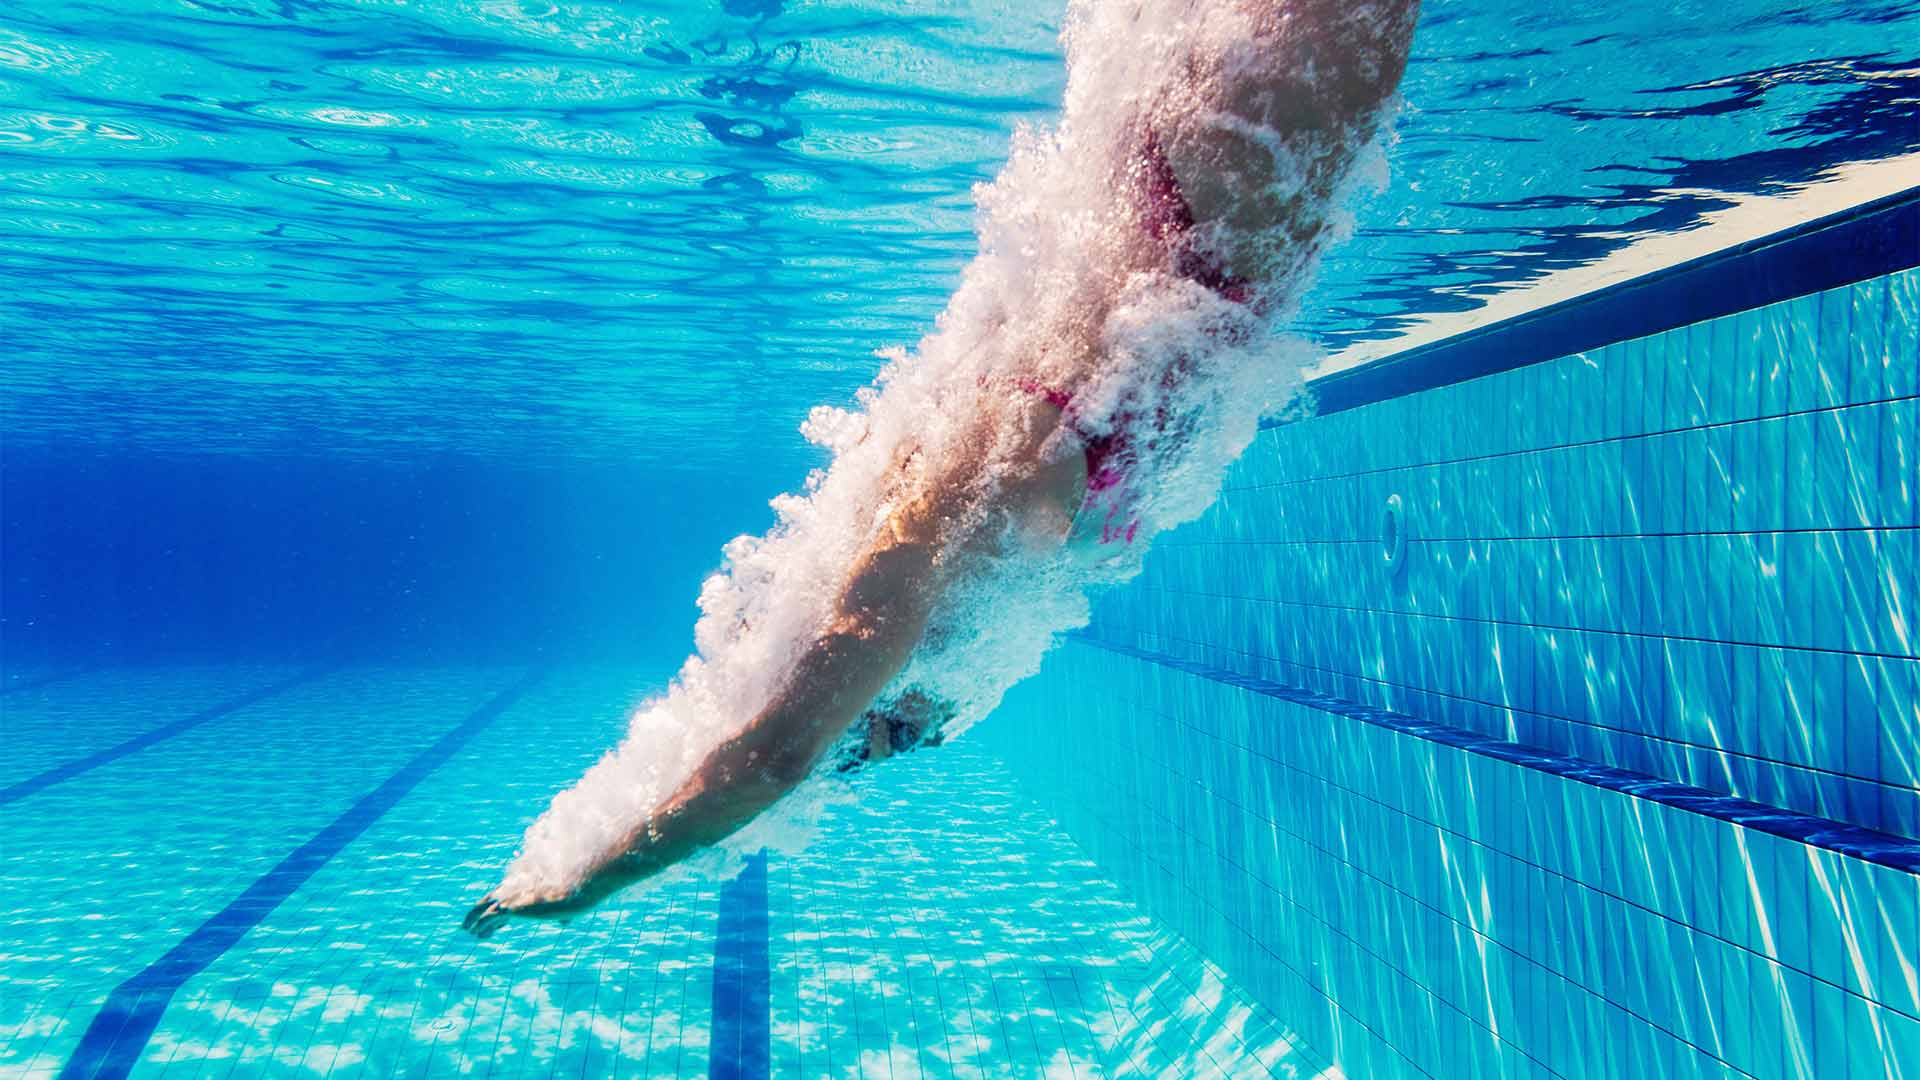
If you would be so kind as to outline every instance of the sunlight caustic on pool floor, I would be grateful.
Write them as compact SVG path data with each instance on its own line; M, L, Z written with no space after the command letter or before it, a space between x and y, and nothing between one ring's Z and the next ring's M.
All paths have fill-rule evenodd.
M832 1076L1309 1077L1323 1069L1191 947L1138 912L1048 820L1024 805L994 757L964 742L888 763L853 780L855 799L831 808L816 841L801 855L770 855L748 874L765 906L743 918L725 883L693 878L620 899L567 924L517 923L484 942L458 932L458 916L519 837L527 810L596 755L637 689L613 671L548 672L173 993L149 1038L123 1061L136 1076L530 1075L668 1077L735 1075ZM11 784L173 724L184 728L19 796L0 826L0 903L16 914L0 925L0 1074L30 1076L70 1074L84 1040L99 1041L101 1009L198 927L231 913L236 898L522 672L475 668L297 670L91 671L10 694ZM742 926L757 943L763 994L729 998Z

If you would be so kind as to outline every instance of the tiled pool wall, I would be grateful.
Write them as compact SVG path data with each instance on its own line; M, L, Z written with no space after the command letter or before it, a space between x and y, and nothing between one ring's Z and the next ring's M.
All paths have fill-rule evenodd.
M1133 587L1106 596L1093 631L1099 639L1224 667L1778 805L1908 835L1920 835L1915 682L1920 674L1920 592L1915 549L1920 271L1907 271L1264 432L1205 521L1167 539ZM1382 520L1391 495L1402 500L1406 551L1397 572L1383 558Z
M1920 580L1915 484L1920 468L1920 272L1910 268L1263 430L1207 518L1160 541L1142 578L1100 601L1092 627L1063 646L980 732L1095 859L1354 1076L1920 1077L1919 882ZM1397 494L1404 554L1388 565L1384 507Z

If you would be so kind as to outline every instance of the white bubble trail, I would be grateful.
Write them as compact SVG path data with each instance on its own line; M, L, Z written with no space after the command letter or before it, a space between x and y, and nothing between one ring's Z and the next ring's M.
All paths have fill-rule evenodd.
M1012 685L1033 672L1056 635L1087 622L1090 591L1133 577L1154 534L1195 518L1214 500L1226 468L1252 440L1261 416L1294 400L1313 350L1281 335L1323 251L1347 229L1339 208L1357 176L1378 180L1381 100L1347 126L1280 130L1257 123L1263 92L1314 96L1315 70L1271 71L1302 32L1286 20L1337 9L1349 32L1366 32L1368 19L1412 21L1411 2L1075 3L1065 33L1070 79L1058 128L1020 130L1001 176L978 191L979 252L935 328L911 351L897 350L851 408L817 407L801 429L832 456L799 491L774 500L778 523L763 536L736 538L701 591L695 649L665 693L635 709L626 737L532 824L496 895L504 899L567 895L595 871L597 860L685 782L706 755L764 709L832 616L853 564L887 520L902 472L959 455L975 463L985 492L1024 464L982 432L1019 428L1038 388L1069 388L1080 438L1124 437L1135 456L1125 481L1140 528L1132 543L1052 547L1011 543L973 564L941 600L918 651L893 685L923 687L956 706L949 736L989 713ZM1188 195L1226 192L1228 213L1184 237L1186 247L1213 261L1259 268L1254 297L1230 298L1178 264L1141 205L1142 132L1171 144L1219 148L1205 177L1183 177ZM830 765L709 858L804 841L808 822L838 789Z

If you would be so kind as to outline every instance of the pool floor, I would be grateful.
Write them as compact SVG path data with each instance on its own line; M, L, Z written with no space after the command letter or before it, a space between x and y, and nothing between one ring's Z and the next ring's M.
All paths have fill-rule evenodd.
M531 815L613 741L638 686L611 670L200 667L10 672L4 688L6 754L0 770L0 1064L1 1076L417 1076L1300 1077L1334 1075L1184 941L1142 913L1047 819L1024 801L994 757L964 741L887 763L858 777L802 854L762 856L734 881L686 879L614 901L567 924L514 923L483 943L458 931L459 916L496 876Z

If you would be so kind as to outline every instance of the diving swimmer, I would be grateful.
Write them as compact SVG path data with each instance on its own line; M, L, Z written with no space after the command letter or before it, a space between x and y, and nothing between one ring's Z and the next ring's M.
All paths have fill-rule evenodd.
M816 412L811 431L837 451L833 465L778 507L783 523L765 538L737 540L703 596L699 646L664 699L637 711L629 737L541 815L504 879L467 913L465 926L483 936L508 917L566 915L723 841L783 799L850 743L859 762L940 740L957 714L936 686L900 685L924 654L973 648L957 614L972 598L1019 596L1029 574L1037 607L1066 581L1074 592L1128 575L1152 534L1197 511L1163 493L1210 467L1216 475L1246 441L1262 402L1246 402L1266 329L1288 314L1341 226L1340 205L1385 117L1406 65L1419 0L1075 0L1068 22L1069 89L1058 132L1026 135L999 181L983 193L982 252L917 357L900 357L862 397L864 413ZM1051 632L1084 620L1084 599L1059 605L1055 622L1002 647L1021 657L979 700L987 701L1036 662Z

